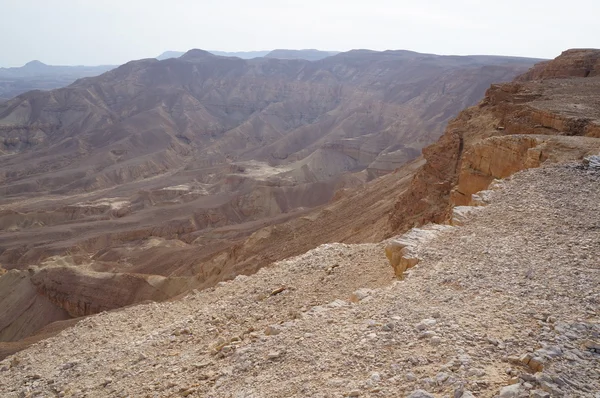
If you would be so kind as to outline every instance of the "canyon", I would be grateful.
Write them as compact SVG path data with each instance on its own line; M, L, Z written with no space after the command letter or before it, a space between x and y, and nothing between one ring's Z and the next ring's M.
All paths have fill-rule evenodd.
M244 388L229 379L225 367L256 361L260 355L289 367L299 363L301 354L281 351L297 322L305 337L317 328L327 329L311 318L321 305L341 313L326 320L350 336L361 327L349 321L354 312L384 314L391 288L420 301L420 289L433 279L452 290L463 291L445 279L440 256L449 256L447 243L460 246L463 259L472 248L462 247L467 236L493 240L490 229L469 236L469 227L482 231L494 219L507 231L515 220L509 209L527 207L528 239L544 251L547 236L532 233L543 228L532 214L537 205L556 218L560 212L549 198L565 199L557 175L583 183L577 206L587 209L589 229L579 229L576 215L569 213L569 229L587 239L593 231L593 194L594 165L600 150L600 50L568 50L556 59L531 66L527 60L486 57L439 57L407 52L349 52L317 61L224 59L195 49L178 59L132 62L97 78L86 79L59 91L23 95L0 106L0 134L3 138L0 216L0 263L6 270L0 280L0 300L14 310L0 321L0 353L6 356L74 324L71 319L146 301L175 300L147 309L174 314L169 322L184 322L178 309L187 306L213 317L229 316L212 331L199 331L196 317L173 333L181 350L191 341L209 347L189 360L207 362L207 381L191 385L184 370L173 385L155 385L163 394L214 394L225 385L229 395ZM417 247L425 260L408 272L408 282L391 283L394 272L385 259L382 242L430 223L442 225L432 236L434 248ZM509 381L498 366L486 363L487 384L476 382L476 373L456 376L452 383L409 380L410 389L423 388L440 395L468 389L490 397ZM21 361L33 352L52 352L89 324L110 320L129 330L140 306L86 319L55 338L24 351ZM305 391L368 395L392 388L366 374L371 384L326 384L319 375L311 375ZM257 390L282 395L283 390L264 386L264 378L281 379L283 374L268 366L246 380ZM517 372L516 389L547 391L553 379L535 379ZM90 377L87 392L119 387L124 373L115 370L107 383ZM241 332L251 322L255 331L279 321L282 336L275 339ZM226 302L251 302L249 311L264 311L269 316L249 321ZM452 353L448 352L416 367L422 379ZM308 266L323 267L324 279L335 285L329 293L318 293L317 271ZM26 388L45 391L46 365ZM595 307L585 304L588 312L576 315L594 331ZM417 306L403 315L415 321L431 309ZM254 303L250 297L262 290L261 277L274 289ZM567 281L563 293L582 300L594 300L574 293L575 281ZM490 194L489 188L507 177L506 193ZM595 281L594 266L582 256L586 266L574 265ZM319 345L331 353L328 333L317 332ZM18 362L3 369L14 377L24 377ZM554 316L566 322L579 322L560 307ZM510 276L496 276L504 291L512 291ZM194 85L196 75L206 76L211 72L210 85ZM210 343L237 333L240 343ZM431 317L451 324L446 309ZM102 334L76 337L97 344ZM425 345L442 331L437 330L415 345ZM295 308L299 315L288 319L282 308ZM353 262L337 259L358 256L355 270L346 269ZM466 224L462 239L449 232ZM483 211L482 221L462 213ZM533 257L532 264L541 273L541 258ZM311 262L312 256L325 256L321 265ZM582 383L576 394L590 396ZM488 253L480 253L480 260L490 264ZM82 391L64 384L61 391ZM461 257L453 258L454 276ZM151 333L145 321L139 333ZM195 302L216 304L198 309ZM485 209L494 194L498 202ZM486 339L482 320L478 332ZM158 345L170 338L160 335Z
M201 50L192 50L177 59L133 61L97 77L80 80L63 89L23 94L0 105L0 267L14 274L5 280L6 302L19 309L6 314L2 324L2 340L20 340L49 323L108 310L149 299L164 300L194 288L205 288L243 273L250 274L289 251L274 245L266 251L257 248L297 230L296 223L326 220L329 209L311 211L331 203L344 206L344 198L368 185L386 185L377 179L410 162L397 176L404 175L403 185L420 163L419 151L440 136L447 121L462 108L475 103L492 82L510 80L533 65L535 60L506 57L443 57L404 51L351 51L313 62L296 59L257 58L250 60L217 56ZM308 248L333 238L299 231L308 241L290 251ZM14 298L13 279L22 285L23 297ZM254 241L259 254L245 253ZM373 216L380 223L382 205ZM385 188L392 195L398 185ZM133 294L115 294L132 289Z

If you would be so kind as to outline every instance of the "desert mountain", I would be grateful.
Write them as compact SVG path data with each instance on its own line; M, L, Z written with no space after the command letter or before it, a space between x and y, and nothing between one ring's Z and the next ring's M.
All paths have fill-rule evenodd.
M335 51L322 51L314 49L299 50L278 49L270 51L255 51L237 52L215 51L208 51L212 54L227 57L237 57L243 59L250 59L262 57L282 59L299 59L311 61L319 60L340 53ZM172 58L178 58L185 54L185 52L175 51L166 51L155 58L161 60Z
M340 53L336 51L324 51L313 49L294 50L282 49L275 49L264 56L268 58L289 59L303 59L311 61L314 61L338 54Z
M271 52L269 51L247 51L237 52L215 51L208 51L215 55L227 57L236 57L244 59L250 59L259 57L263 57ZM175 51L166 51L155 58L161 60L172 58L178 58L185 54L185 52Z
M7 100L22 93L32 90L48 90L66 86L81 78L99 75L115 67L107 65L99 66L62 66L48 65L36 60L28 63L22 67L4 68L0 68L0 100Z
M149 303L88 317L70 329L0 362L0 391L8 396L36 395L227 396L304 396L327 397L399 396L411 398L472 397L596 397L600 387L597 369L600 365L598 273L600 146L599 50L569 50L550 63L540 64L511 83L491 85L480 104L465 110L450 122L439 140L423 150L423 157L356 189L340 190L333 203L283 223L259 230L238 247L214 255L212 268L231 279L168 303ZM62 256L40 268L7 271L0 281L11 285L31 283L35 288L22 288L23 295L39 292L31 311L59 306L52 314L56 319L96 303L86 302L86 283L59 284L52 276L59 272L82 275L81 267L56 264L76 256ZM158 294L172 282L129 274L132 288L145 297ZM71 324L59 320L25 342L0 345L7 354ZM244 276L269 259L282 259L250 276ZM325 242L354 240L363 244L329 243L305 252L304 248ZM198 247L181 245L176 252L201 253ZM31 315L24 311L11 333ZM288 258L294 250L304 254ZM118 272L111 279L124 278ZM19 298L9 294L3 300Z
M22 297L7 296L19 309L3 322L6 339L24 338L32 331L19 325L40 325L66 317L85 315L148 299L163 300L193 287L204 288L240 273L250 273L269 262L328 241L373 237L386 233L389 205L421 166L420 150L441 135L448 121L464 107L477 103L492 82L507 81L528 70L534 59L478 56L468 57L440 56L403 51L351 51L317 61L222 57L194 49L178 59L134 61L96 77L79 80L68 87L46 92L28 92L0 105L0 262L27 293ZM350 226L348 214L355 214L370 227ZM408 162L412 163L394 175L377 179ZM133 291L116 301L114 291ZM334 200L333 206L311 211ZM59 308L55 312L47 311L49 304Z
M0 236L4 250L0 259L6 267L34 264L44 256L59 253L56 239L48 252L46 234L59 232L70 247L79 245L70 239L92 239L85 244L96 248L99 230L110 230L112 235L147 230L147 236L196 240L198 230L260 220L327 203L337 188L359 184L378 175L384 174L417 157L422 147L439 137L447 121L465 106L476 102L491 82L507 80L524 71L533 63L528 59L435 56L403 51L393 52L352 51L318 61L224 58L194 49L179 59L134 61L95 78L83 79L64 89L24 94L0 106L0 166L0 189L4 211L0 224L7 233ZM97 222L104 227L97 231L89 227Z

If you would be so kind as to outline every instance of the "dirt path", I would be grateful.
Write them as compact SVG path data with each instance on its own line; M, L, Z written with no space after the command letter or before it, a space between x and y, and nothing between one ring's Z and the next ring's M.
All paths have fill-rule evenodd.
M381 244L329 244L262 270L250 277L242 276L211 289L191 294L179 302L142 305L87 318L68 330L0 362L0 396L124 396L270 397L338 397L343 396L380 397L495 397L521 397L599 397L600 385L600 262L600 172L573 166L557 166L521 172L493 192L490 205L478 209L464 226L446 229L419 251L422 260L403 281L394 281ZM535 359L527 365L519 359L527 354Z

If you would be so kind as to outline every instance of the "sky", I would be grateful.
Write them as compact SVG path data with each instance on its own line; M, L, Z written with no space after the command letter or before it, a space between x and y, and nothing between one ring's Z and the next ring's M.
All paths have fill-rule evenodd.
M568 48L600 48L600 0L592 0L434 0L136 0L0 0L0 67L20 66L34 59L53 65L82 65L121 64L133 59L154 57L167 50L186 51L192 48L227 51L269 50L277 48L298 49L309 48L344 51L360 48L377 50L402 49L428 53L461 55L472 54L508 55L553 58Z

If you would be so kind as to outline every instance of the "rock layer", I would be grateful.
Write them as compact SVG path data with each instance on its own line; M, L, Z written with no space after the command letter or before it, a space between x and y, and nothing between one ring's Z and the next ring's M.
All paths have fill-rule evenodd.
M564 52L554 60L543 62L537 65L525 74L521 76L519 80L533 80L553 78L582 77L589 77L600 76L600 50L590 49L571 49Z

